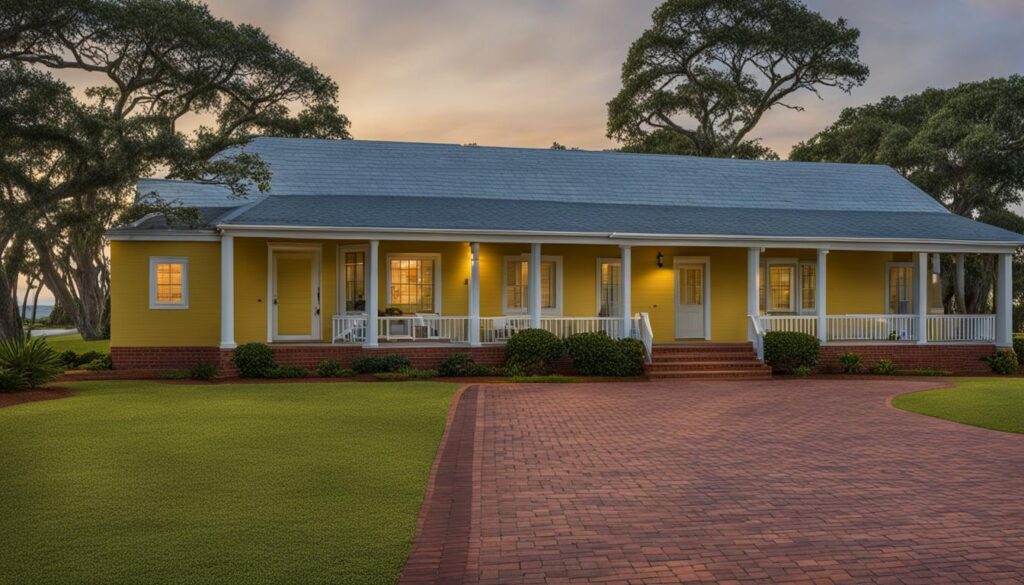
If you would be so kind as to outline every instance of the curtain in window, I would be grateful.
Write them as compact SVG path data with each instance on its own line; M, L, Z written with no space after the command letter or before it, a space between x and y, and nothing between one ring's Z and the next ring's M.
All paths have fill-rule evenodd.
M888 309L890 314L909 314L913 313L913 270L911 266L891 266L889 270L889 305Z
M529 307L529 262L525 260L509 260L506 266L506 308L510 310L527 311ZM556 308L557 295L556 290L555 262L550 261L541 261L541 299L542 309L551 309Z

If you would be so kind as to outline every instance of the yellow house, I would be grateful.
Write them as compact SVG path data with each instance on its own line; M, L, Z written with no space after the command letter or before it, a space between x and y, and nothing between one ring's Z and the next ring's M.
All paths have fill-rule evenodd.
M711 159L689 157L365 141L257 138L243 148L267 161L273 176L270 191L235 199L225 187L184 181L143 180L138 191L199 209L206 225L182 229L155 215L111 231L112 351L115 367L179 367L204 359L223 360L237 344L264 341L299 363L327 355L347 359L366 351L408 352L427 363L455 350L493 360L507 337L524 328L546 328L563 337L588 330L642 339L652 361L660 351L755 352L767 330L797 330L821 337L828 360L856 345L868 354L890 356L908 365L972 362L995 347L1011 345L1011 256L1024 240L1018 235L953 214L892 170L884 166ZM939 254L953 254L962 270L965 254L997 255L999 276L993 315L945 315L938 286ZM708 367L728 371L719 359Z

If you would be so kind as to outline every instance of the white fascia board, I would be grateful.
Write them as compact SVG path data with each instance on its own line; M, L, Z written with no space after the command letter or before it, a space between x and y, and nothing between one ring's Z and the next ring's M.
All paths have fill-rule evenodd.
M123 230L105 234L105 238L110 241L175 241L198 242L219 242L222 238L220 233L210 230L195 231L183 230L143 230L133 231Z
M758 247L780 247L817 249L910 252L925 250L934 253L1009 253L1024 245L1016 242L960 241L952 240L837 238L738 236L728 235L692 235L604 233L504 231L498 230L440 230L426 229L338 228L294 226L222 225L217 226L222 232L241 237L287 237L342 240L361 239L427 241L475 241L491 243L511 243L538 242L544 244L573 244L657 246Z

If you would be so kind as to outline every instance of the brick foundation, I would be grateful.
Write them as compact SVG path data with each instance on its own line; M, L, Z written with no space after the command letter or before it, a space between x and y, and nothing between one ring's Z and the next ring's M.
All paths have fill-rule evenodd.
M823 372L836 373L843 371L838 357L847 352L859 354L865 367L870 368L882 359L891 359L900 370L910 370L924 368L931 368L948 371L958 375L988 374L992 371L983 359L995 352L995 346L984 344L885 344L881 345L822 345L820 368Z

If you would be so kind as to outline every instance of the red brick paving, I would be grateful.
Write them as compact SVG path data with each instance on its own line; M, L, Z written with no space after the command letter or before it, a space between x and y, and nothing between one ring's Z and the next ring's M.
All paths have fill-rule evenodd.
M444 558L445 547L416 545L409 566L431 562L423 553L442 554L432 562L448 568L437 583L816 583L934 584L939 583L1024 583L1024 436L994 432L895 410L886 405L890 395L937 385L922 381L790 380L779 382L667 382L636 384L482 386L474 406L476 413L472 470L461 457L456 474L472 477L472 496L463 492L450 501L449 515L461 521L470 510L469 542L446 543L458 556ZM462 542L467 532L464 524L451 534ZM464 442L470 422L463 416L460 434ZM452 570L453 564L465 566L461 576Z

